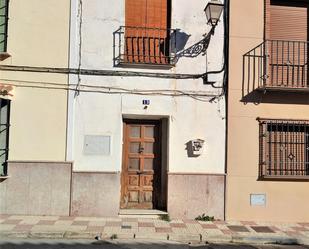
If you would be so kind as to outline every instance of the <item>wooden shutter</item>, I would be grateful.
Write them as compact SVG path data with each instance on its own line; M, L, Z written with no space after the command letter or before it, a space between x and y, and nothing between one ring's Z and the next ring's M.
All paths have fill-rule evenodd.
M168 40L167 39L168 34L167 30L168 22L168 0L126 0L125 15L125 24L126 28L125 35L125 61L131 63L140 63L163 64L167 63Z
M274 2L277 4L270 4L270 39L275 40L279 40L302 41L307 41L308 37L307 31L308 29L308 8L306 5L292 6L280 5L280 2Z
M266 37L270 40L267 44L269 65L268 70L268 86L279 87L300 88L307 87L307 66L308 56L307 52L308 28L308 4L293 1L273 0L268 2L266 9L266 19L267 23L266 32Z

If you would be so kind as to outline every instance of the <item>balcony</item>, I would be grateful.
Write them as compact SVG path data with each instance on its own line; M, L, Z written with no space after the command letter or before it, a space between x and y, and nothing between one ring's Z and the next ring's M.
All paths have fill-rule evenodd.
M295 92L299 91L303 92L309 90L308 75L308 42L298 41L267 40L262 43L248 52L243 57L243 94L247 94L255 90L261 90L265 91L269 90L276 91L288 91Z
M148 66L171 67L175 65L176 61L175 59L176 55L171 49L176 47L176 34L175 30L171 29L148 28L142 27L132 27L122 26L113 33L113 54L114 66Z

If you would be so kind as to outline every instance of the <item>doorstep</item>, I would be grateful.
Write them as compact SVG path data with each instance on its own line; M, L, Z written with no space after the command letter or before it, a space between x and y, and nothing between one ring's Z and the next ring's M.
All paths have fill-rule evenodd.
M160 215L167 215L169 214L165 211L158 210L154 209L120 209L119 212L119 217L124 218L138 218L159 219L160 217Z

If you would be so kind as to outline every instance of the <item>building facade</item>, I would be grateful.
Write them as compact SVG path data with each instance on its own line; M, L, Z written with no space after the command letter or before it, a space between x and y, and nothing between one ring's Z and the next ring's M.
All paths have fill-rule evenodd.
M1 49L1 74L0 81L5 97L1 98L1 125L7 128L0 134L1 150L5 152L1 157L0 210L1 214L107 216L117 216L129 209L140 215L146 210L158 210L168 212L171 217L193 218L204 213L219 219L224 219L225 147L225 116L224 75L225 64L224 47L224 21L219 22L215 29L207 23L204 11L207 1L195 0L195 5L183 0L119 0L111 2L107 0L80 1L37 1L3 0L6 5L0 13L0 20L5 22L0 34L5 40Z
M0 15L1 27L0 34L1 66L8 66L7 70L0 69L1 107L0 119L1 125L1 133L0 138L1 142L0 213L5 214L29 214L54 215L69 214L69 207L70 185L68 181L63 179L63 174L70 178L71 172L71 164L66 162L66 127L67 105L67 91L62 89L67 87L68 76L64 74L53 74L34 72L39 69L44 71L42 67L63 68L68 68L69 26L70 5L69 1L55 0L48 0L44 1L32 0L27 1L15 0L8 1L0 0L1 10ZM21 72L28 69L24 67L37 67L31 72Z
M279 221L309 221L309 203L306 197L308 193L308 116L309 112L307 91L308 87L308 70L307 66L308 56L308 5L307 1L259 0L230 0L230 26L228 108L227 167L228 171L227 186L227 219L238 220Z
M223 22L219 23L209 42L210 34L203 36L211 31L211 26L207 25L204 11L207 1L196 0L194 5L187 1L147 0L118 0L111 3L106 0L72 1L71 18L70 68L91 69L70 77L70 85L76 86L76 91L71 91L69 98L67 159L73 162L72 200L71 215L117 215L128 209L134 209L136 214L141 214L143 209L151 209L167 211L171 217L182 217L193 218L204 213L223 219L224 215L225 145L225 100L222 89L223 81L223 73L210 75L208 81L213 80L212 85L198 76L210 71L220 71L223 66L223 53L224 35Z

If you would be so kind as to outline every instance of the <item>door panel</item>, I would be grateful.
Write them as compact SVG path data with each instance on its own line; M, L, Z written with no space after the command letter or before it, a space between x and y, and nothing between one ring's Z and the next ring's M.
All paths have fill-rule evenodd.
M122 180L122 185L121 208L151 209L155 207L156 199L156 195L155 191L160 183L161 166L160 163L160 143L159 130L160 126L158 122L148 122L144 123L124 123L124 138Z

